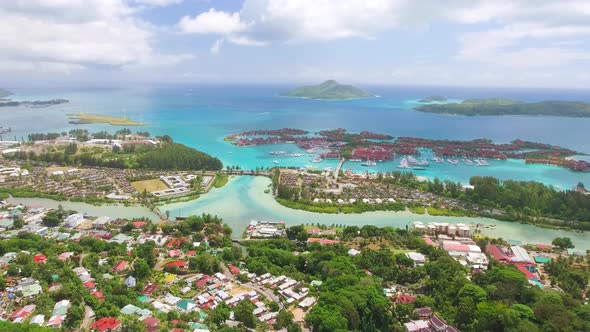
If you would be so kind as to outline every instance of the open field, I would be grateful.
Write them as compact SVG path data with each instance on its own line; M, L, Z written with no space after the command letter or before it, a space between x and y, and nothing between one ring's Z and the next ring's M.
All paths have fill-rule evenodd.
M133 182L131 183L132 187L140 193L144 192L144 190L151 193L151 192L169 189L164 182L163 182L159 179L153 179L149 180L145 180Z
M146 123L134 121L126 117L117 117L104 115L84 113L78 113L74 114L69 114L68 117L72 119L71 123L81 124L100 123L104 123L109 124L115 126L141 126L146 125Z

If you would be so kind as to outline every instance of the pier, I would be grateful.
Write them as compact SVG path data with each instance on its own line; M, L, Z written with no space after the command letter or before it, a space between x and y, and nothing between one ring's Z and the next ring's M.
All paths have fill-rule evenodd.
M339 173L343 165L346 160L345 158L341 158L340 161L337 166L334 172L334 177L337 181L339 174Z

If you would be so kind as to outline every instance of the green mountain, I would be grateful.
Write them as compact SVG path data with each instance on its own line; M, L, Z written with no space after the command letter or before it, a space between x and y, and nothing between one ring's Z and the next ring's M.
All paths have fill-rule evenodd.
M312 86L302 86L281 94L281 96L298 97L327 100L349 99L354 98L360 98L375 97L375 96L351 85L343 85L334 80L328 80L318 85Z
M447 101L447 98L443 96L438 95L434 95L422 99L417 102L423 103L438 102L442 102Z
M428 104L416 106L415 110L423 112L443 114L447 114L471 116L511 115L550 116L575 117L590 117L590 103L575 101L556 101L524 102L516 100L503 98L485 98L483 99L467 99L459 103Z
M13 93L7 90L0 88L0 98L3 98L13 94Z

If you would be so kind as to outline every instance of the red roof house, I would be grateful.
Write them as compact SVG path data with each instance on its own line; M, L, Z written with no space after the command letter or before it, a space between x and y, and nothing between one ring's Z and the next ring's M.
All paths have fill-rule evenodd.
M180 261L174 261L167 264L167 265L168 268L172 268L177 267L175 268L183 269L188 267L188 265L186 262L182 261L178 260Z
M506 262L510 260L510 258L504 253L502 249L501 249L496 245L491 244L486 247L486 251L495 259L502 262Z
M183 252L178 249L173 249L175 250L169 250L168 253L169 257L173 257L172 258L181 256Z
M339 241L337 240L333 240L321 238L308 238L307 241L307 243L319 243L322 245L330 245L339 243Z
M148 332L154 332L159 330L159 319L153 317L149 317L145 319L144 318L143 322L146 326Z
M90 289L94 289L96 286L94 282L89 280L89 281L84 282L83 284L85 288Z
M33 257L33 261L36 263L45 263L47 258L46 255L42 254L38 254Z
M239 274L240 273L240 269L237 267L230 264L228 264L228 267L231 273L235 275Z
M103 332L119 331L121 328L121 322L117 319L113 317L102 317L91 325L91 329Z
M92 293L91 291L91 296L93 296L97 298L102 302L104 300L104 296L102 292L98 291L93 291Z
M136 221L132 223L135 228L141 228L147 225L148 223L145 221Z
M116 272L121 272L127 269L129 263L126 261L122 260L117 264L113 270Z
M144 295L151 296L154 291L158 288L158 284L156 283L152 283L145 286L145 287L142 292Z
M528 270L525 264L518 263L514 263L515 267L524 274L527 279L528 280L533 279L537 279L537 277L535 274Z

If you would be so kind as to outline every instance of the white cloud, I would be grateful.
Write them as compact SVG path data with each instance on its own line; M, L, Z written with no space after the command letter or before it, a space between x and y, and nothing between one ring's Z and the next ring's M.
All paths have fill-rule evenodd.
M0 3L0 54L6 63L22 63L15 68L28 68L66 71L88 67L118 67L131 64L164 62L186 57L158 55L151 46L151 41L154 37L152 30L148 25L132 16L137 10L122 0L28 0L26 1L6 1Z
M142 4L152 6L157 6L162 7L171 5L175 4L179 4L183 2L185 0L133 0L134 3L138 4Z
M387 31L429 26L438 23L444 22L461 26L460 46L456 60L475 61L516 66L529 66L560 63L587 59L587 51L578 45L562 45L563 49L550 45L564 39L588 34L590 30L590 1L566 0L556 2L527 0L512 1L492 0L451 0L447 1L431 0L414 1L406 0L245 0L239 12L229 13L212 9L193 18L185 16L179 23L180 28L186 33L213 34L224 36L226 40L235 44L250 46L263 46L274 42L295 43L310 41L323 41L347 38L361 38L372 39ZM535 60L527 62L524 57L536 55ZM532 41L546 45L529 45L525 42ZM489 27L484 30L469 32L483 27Z
M241 21L239 13L228 13L211 8L209 11L200 14L195 17L185 16L180 20L179 24L180 30L186 33L205 34L213 34L226 35L243 31L248 25Z

